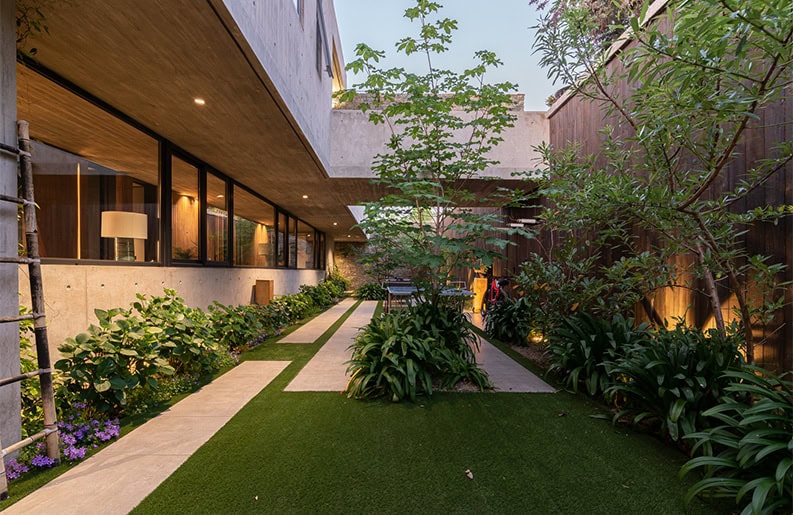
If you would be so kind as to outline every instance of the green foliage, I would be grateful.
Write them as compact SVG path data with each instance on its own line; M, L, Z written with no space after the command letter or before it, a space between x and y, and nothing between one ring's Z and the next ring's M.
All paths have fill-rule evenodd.
M366 283L357 289L354 297L364 300L385 300L387 296L387 290L379 283Z
M40 379L37 377L20 382L21 404L22 436L27 437L40 431L43 427L43 407L41 397ZM27 373L38 369L38 363L33 342L33 320L21 320L19 324L20 366L21 373ZM19 305L19 314L24 315L32 313L27 307Z
M73 397L77 400L86 402L94 409L100 412L120 413L126 405L126 393L133 388L139 387L149 390L156 390L158 378L174 374L174 369L160 351L160 342L158 336L162 331L159 327L151 326L130 312L118 308L109 310L95 310L99 325L91 325L86 333L82 333L73 338L68 338L59 348L62 358L55 363L55 368L61 371L65 398Z
M503 342L518 345L526 345L530 333L538 328L539 323L535 317L535 307L527 297L521 297L517 299L507 298L491 306L486 313L485 322L485 330L489 336Z
M287 324L268 316L272 310L258 304L232 306L214 302L208 309L209 324L208 328L214 341L219 343L221 347L236 352L253 345L260 337L275 334Z
M442 388L450 388L462 380L469 380L481 389L488 387L489 382L485 373L476 367L472 346L477 344L476 336L462 313L451 308L424 303L408 308L384 314L370 322L357 336L352 347L352 358L349 362L348 371L350 379L347 389L348 397L362 399L386 396L396 402L405 399L415 401L417 396L423 394L432 395L434 381Z
M714 426L699 432L688 434L686 438L694 441L693 454L702 453L685 464L681 470L681 476L702 468L706 476L690 489L686 498L687 503L696 495L733 498L738 505L744 505L743 514L790 513L793 508L793 406L793 382L757 367L747 367L742 370L726 372L723 377L728 383L718 404L703 412L703 416L711 420Z
M611 321L596 318L586 312L565 318L551 334L546 352L550 362L549 372L556 372L561 375L568 387L577 392L580 385L584 385L588 394L592 396L603 394L613 381L613 375L609 373L608 363L617 360L619 363L630 346L648 346L650 337L645 323L635 328L633 319L626 319L616 314Z
M152 344L162 358L167 359L175 374L201 376L217 370L217 358L220 347L209 330L209 319L202 310L188 307L173 289L165 289L163 296L154 297L137 294L137 301L133 302L131 316L136 313L146 327L146 333L154 337Z
M337 265L334 265L332 270L327 274L326 281L334 284L341 289L341 293L339 297L347 290L352 286L350 280L344 277L339 270Z
M418 75L401 68L383 69L378 66L386 54L360 43L356 48L356 59L347 65L349 70L366 73L367 79L355 89L345 90L336 95L343 102L353 102L360 93L358 106L374 124L386 124L390 132L386 153L375 155L372 169L380 186L389 193L376 202L367 205L361 227L370 237L370 249L364 256L371 269L380 274L399 268L409 270L427 299L436 304L442 288L452 280L456 270L482 262L488 265L508 243L501 235L519 231L504 229L499 216L471 209L471 205L502 206L509 200L501 191L496 195L486 195L467 189L466 180L477 178L494 163L491 152L502 140L501 134L514 123L509 92L515 89L511 83L486 84L485 72L501 64L492 52L476 51L473 66L460 73L437 68L433 60L448 49L457 23L447 18L434 19L441 7L437 2L419 0L405 12L405 17L420 24L419 35L403 37L396 45L397 51L408 55L421 54L428 66L426 74Z
M718 403L729 383L723 376L725 371L741 366L742 360L738 350L739 337L734 333L723 338L715 329L702 332L679 325L675 330L661 329L656 336L656 341L639 341L631 346L624 357L607 363L605 367L608 373L617 380L605 392L622 408L614 417L615 421L626 416L632 418L634 425L642 422L657 426L661 434L676 442L686 435L693 433L706 426L707 422L701 413Z
M302 292L296 294L286 295L278 297L271 301L270 305L274 311L284 318L287 324L300 320L309 316L316 311L316 307L311 298L306 293Z
M717 328L723 338L728 330L721 314L722 294L717 281L736 297L748 361L753 361L752 325L765 323L782 306L785 287L778 265L748 254L741 238L747 229L760 222L776 222L790 211L783 205L756 205L769 178L784 172L793 157L793 142L789 137L747 153L736 150L763 144L747 138L750 130L763 131L760 115L785 96L793 63L793 14L789 0L697 0L668 1L660 24L646 19L649 2L626 25L620 25L621 14L615 17L614 31L630 28L634 42L615 55L615 64L610 64L598 10L587 8L589 0L556 0L539 24L535 48L550 76L565 82L579 98L597 103L606 119L598 155L584 156L575 148L540 148L548 174L538 194L548 200L540 217L557 238L573 234L582 247L608 250L612 262L624 256L625 264L597 274L622 290L634 290L643 295L667 284L699 289L709 297Z

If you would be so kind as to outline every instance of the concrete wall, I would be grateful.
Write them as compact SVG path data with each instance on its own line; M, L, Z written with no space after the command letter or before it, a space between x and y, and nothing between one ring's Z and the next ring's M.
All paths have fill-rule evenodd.
M16 81L15 4L14 0L0 0L0 142L10 145L16 146ZM14 443L20 439L20 411L19 384L0 387L0 440L4 446ZM17 324L0 324L0 378L19 374L19 345ZM17 209L16 205L0 201L0 256L13 256L17 254ZM0 263L0 316L9 316L18 314L18 290L13 286L17 284L17 265ZM0 152L0 194L16 196L17 172L17 162L14 157Z
M253 297L253 287L257 279L274 279L275 296L297 292L301 284L316 284L324 278L324 270L288 270L241 268L114 266L64 264L44 264L42 268L49 341L53 358L57 355L57 347L67 338L86 331L89 325L96 322L94 310L121 307L127 308L135 299L136 292L151 295L161 295L164 288L175 289L189 306L205 308L215 300L226 305L250 304ZM20 290L25 293L19 301L29 307L30 303L27 287L27 269L20 268L19 278Z
M316 25L318 13L317 0L303 0L304 12L301 20L293 0L264 0L256 1L224 0L224 4L262 65L325 167L330 168L330 123L332 79L324 70L318 75L316 68ZM331 54L335 44L340 67L343 71L344 65L334 7L332 0L321 0L329 49ZM326 63L323 54L323 69Z
M385 124L375 125L368 120L368 115L356 109L335 109L332 114L331 121L332 144L331 149L331 176L347 178L374 177L370 168L374 155L388 152L385 144L390 136L389 128ZM544 112L514 111L517 119L513 128L507 129L503 135L504 141L490 153L490 157L501 162L497 166L487 169L484 175L510 179L512 172L532 170L538 167L539 154L531 148L549 139L549 125Z

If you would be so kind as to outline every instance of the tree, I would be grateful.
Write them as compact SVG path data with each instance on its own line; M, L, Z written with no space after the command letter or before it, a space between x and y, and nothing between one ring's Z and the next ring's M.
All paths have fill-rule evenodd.
M603 132L600 160L582 158L576 150L543 148L550 175L543 192L551 202L543 216L549 226L562 231L581 230L584 219L595 243L614 245L633 264L624 268L624 279L652 269L661 284L695 287L694 279L702 279L718 330L724 335L727 327L721 313L722 289L736 298L749 362L754 361L752 325L765 322L783 305L785 285L776 279L783 265L770 263L764 255L750 255L739 239L753 224L775 222L793 212L793 206L759 204L750 196L777 174L790 172L793 142L781 140L761 156L739 155L738 148L751 130L762 129L763 110L788 95L793 64L793 8L788 0L673 0L667 3L664 16L648 20L648 1L626 27L613 23L604 33L601 19L587 7L588 0L557 0L540 21L535 46L550 77L567 82L575 94L597 103L608 121ZM632 40L609 65L608 36L628 28L622 38ZM650 235L650 244L639 242L637 230ZM736 164L739 157L748 161L745 169ZM680 256L693 258L681 267ZM647 290L659 286L657 279ZM669 265L677 257L677 266Z
M441 7L437 2L417 0L415 6L405 10L405 17L421 24L417 37L405 37L396 44L397 50L407 55L420 54L426 55L427 71L422 76L400 68L382 69L377 66L386 54L359 43L356 48L357 59L346 66L349 70L366 73L366 81L340 93L338 97L343 102L356 102L374 124L387 124L389 131L388 152L376 155L372 168L387 194L378 201L367 205L361 228L379 243L372 256L415 270L414 281L430 302L437 303L440 292L458 268L491 262L508 243L501 237L484 237L489 232L508 234L498 217L476 208L504 204L510 196L502 193L487 195L469 189L471 179L480 179L488 167L497 163L487 155L502 140L501 135L513 122L511 92L515 85L508 83L486 84L486 71L501 64L494 54L485 50L476 52L474 66L459 73L434 66L435 58L447 50L458 23L447 18L432 20Z

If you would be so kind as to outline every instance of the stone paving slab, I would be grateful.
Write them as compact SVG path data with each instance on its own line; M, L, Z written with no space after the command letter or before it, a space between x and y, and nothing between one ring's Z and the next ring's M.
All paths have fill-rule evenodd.
M377 301L364 301L359 306L304 367L285 389L285 391L331 391L340 392L345 389L349 378L346 374L347 362L350 358L349 346L353 343L354 338L360 329L369 323L377 305Z
M4 515L36 513L65 515L124 514L129 512L170 475L249 401L286 368L290 361L248 361L242 363L205 387L176 404L172 408L129 433L99 452L3 511Z
M278 341L278 343L313 343L348 310L357 300L353 298L346 298L337 304Z
M480 338L479 350L475 352L477 364L487 372L496 392L552 393L556 392L556 389L546 383L534 374L518 363L492 344Z

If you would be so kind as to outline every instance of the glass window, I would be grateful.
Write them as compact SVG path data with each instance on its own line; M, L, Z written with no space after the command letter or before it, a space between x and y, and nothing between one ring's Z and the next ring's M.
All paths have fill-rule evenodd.
M228 233L228 215L226 193L226 181L210 173L207 173L206 184L206 229L207 239L206 244L208 261L227 262Z
M277 251L278 253L277 266L282 267L288 266L287 257L287 245L288 217L285 213L278 212L278 244Z
M245 190L235 185L233 198L234 220L234 254L233 261L235 265L267 267L273 267L275 256L275 211L274 207Z
M314 229L302 221L298 221L297 248L297 268L304 269L311 269L315 268L315 246L317 243L317 238Z
M41 142L33 142L33 156L34 186L39 207L37 217L41 257L104 260L137 261L157 261L158 230L157 225L158 199L157 174L123 172L50 146ZM156 154L156 143L152 152Z
M197 260L199 256L199 204L198 189L199 171L197 167L173 155L172 160L172 189L171 193L172 215L172 258L178 260Z
M289 254L289 261L288 266L292 268L296 268L297 258L297 222L295 218L289 216L288 220L288 224L289 232L288 236Z

